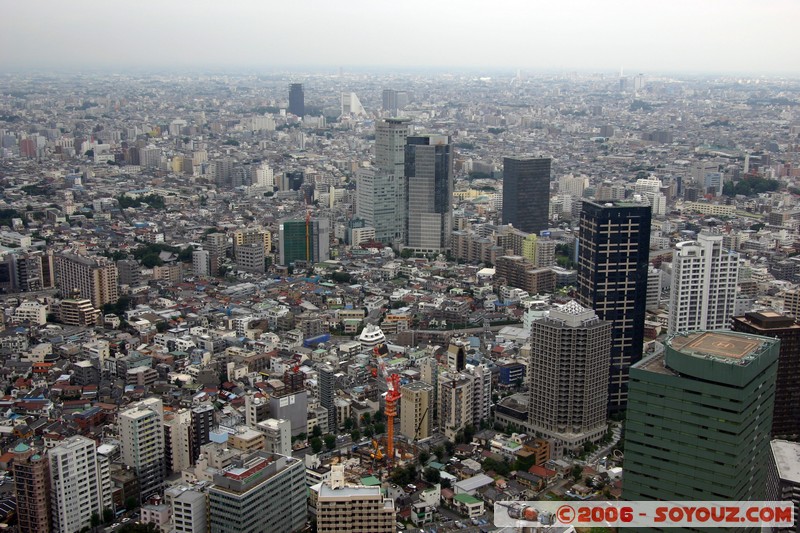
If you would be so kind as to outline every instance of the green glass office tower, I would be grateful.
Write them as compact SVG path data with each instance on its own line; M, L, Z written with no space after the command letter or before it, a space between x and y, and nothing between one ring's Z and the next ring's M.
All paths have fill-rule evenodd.
M625 433L623 498L627 500L764 500L767 467L769 463L770 435L780 341L772 338L734 332L714 331L674 335L667 341L665 352L642 360L631 367L626 429Z

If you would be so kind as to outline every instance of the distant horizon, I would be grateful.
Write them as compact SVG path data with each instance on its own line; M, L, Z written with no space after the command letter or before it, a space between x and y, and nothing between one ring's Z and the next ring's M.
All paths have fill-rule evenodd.
M800 2L793 0L676 0L665 2L570 0L529 2L522 0L497 0L490 4L476 0L407 0L403 5L365 0L338 2L303 0L284 2L196 0L190 4L177 0L150 0L126 5L98 0L75 0L70 3L35 1L4 3L0 27L0 72L34 69L79 71L84 69L121 70L241 70L338 71L340 66L354 72L378 69L399 72L527 71L536 72L618 72L708 75L800 77L800 62L796 58L796 25L800 17Z
M396 77L423 76L465 76L507 79L521 75L522 79L551 77L560 78L576 75L586 78L596 76L611 80L620 79L619 70L595 68L552 68L485 66L417 66L381 66L369 65L353 66L297 65L253 66L243 65L207 65L185 66L178 68L169 66L147 65L121 67L117 65L62 65L56 66L23 66L5 67L0 72L0 77L12 75L74 76L79 75L136 76L158 75L163 76L288 76L339 77L341 70L343 77L358 75ZM652 79L664 78L685 79L737 78L751 80L800 80L800 71L771 72L743 71L660 70L643 68L632 68L623 72L622 77L629 78L639 75Z

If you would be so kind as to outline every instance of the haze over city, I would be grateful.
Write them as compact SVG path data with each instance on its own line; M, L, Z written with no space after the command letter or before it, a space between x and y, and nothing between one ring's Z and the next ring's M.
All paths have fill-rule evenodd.
M305 0L286 2L239 1L151 2L124 4L91 0L71 2L5 2L0 20L0 69L108 69L153 68L247 68L260 69L293 68L471 69L590 70L748 74L798 74L798 62L791 57L796 45L796 23L800 18L800 3L789 0L679 1L661 2L568 0L563 2L532 2L505 0L495 2L411 0L402 4L359 0L340 2Z

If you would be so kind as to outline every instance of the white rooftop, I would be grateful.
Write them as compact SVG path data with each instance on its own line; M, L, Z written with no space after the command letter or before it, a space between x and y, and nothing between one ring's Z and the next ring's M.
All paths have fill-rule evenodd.
M777 466L778 474L781 480L787 481L793 483L800 484L800 443L783 440L774 440L770 443L774 459Z

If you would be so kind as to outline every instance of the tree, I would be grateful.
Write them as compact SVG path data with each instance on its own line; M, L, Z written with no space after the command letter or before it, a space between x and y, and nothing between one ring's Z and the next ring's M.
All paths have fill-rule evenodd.
M574 465L571 471L571 475L574 481L577 482L580 478L583 470L581 466L579 465Z
M439 462L444 462L445 458L445 448L441 445L437 445L433 450L433 452Z
M427 482L432 483L439 483L441 476L440 471L435 468L429 467L424 470L424 478Z
M125 500L125 507L127 510L131 510L135 509L138 505L138 500L136 497L132 496L128 496Z
M332 434L327 434L324 438L325 445L328 450L333 450L336 446L336 437Z
M353 420L350 418L348 418L344 420L344 429L347 431L351 430L353 426Z
M104 508L102 513L103 521L104 524L109 524L114 521L115 516L114 512L111 508L105 507L107 508Z
M141 258L142 265L148 268L152 268L156 266L162 266L163 262L157 253L151 253Z
M453 455L455 451L455 444L452 442L448 440L447 442L446 440L444 445L448 456L453 456Z
M320 427L319 425L315 425L312 430L311 434L313 438L318 438L322 436L322 432Z
M322 440L318 437L313 437L310 441L310 445L314 454L317 454L322 450L323 444Z
M419 463L423 465L427 463L430 458L430 454L427 451L421 450L418 455L418 459Z
M362 422L365 424L369 425L371 421L371 414L368 412L366 412L362 417Z
M101 523L101 517L99 513L95 511L91 515L90 521L92 529L93 528L97 528Z
M351 433L351 438L353 442L354 442L358 441L361 435L360 431L358 429L354 429Z
M374 432L373 426L369 425L364 427L363 430L364 435L368 438L373 436Z
M374 429L375 433L380 434L384 433L385 431L385 425L381 422L376 422L374 425Z

